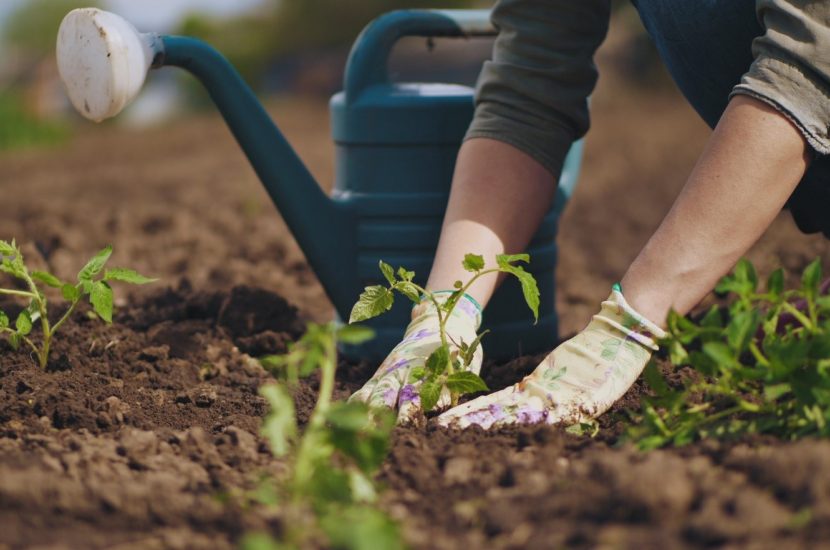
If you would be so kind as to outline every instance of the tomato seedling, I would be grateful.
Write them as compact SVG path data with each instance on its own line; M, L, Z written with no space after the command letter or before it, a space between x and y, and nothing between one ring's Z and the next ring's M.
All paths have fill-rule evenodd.
M378 265L389 286L377 285L366 287L351 311L349 323L355 323L375 317L388 311L393 305L395 292L402 294L416 304L428 299L433 304L438 318L440 345L428 357L423 365L416 366L410 373L410 381L421 382L419 394L423 411L428 413L436 406L443 386L449 390L452 407L456 405L461 395L489 390L482 378L468 369L486 331L478 334L472 342L455 342L446 329L446 324L458 302L475 282L486 275L503 273L515 276L521 285L524 298L534 317L538 321L539 291L534 277L517 263L531 261L528 254L500 255L496 257L496 267L486 268L482 255L466 254L462 263L464 269L472 274L468 282L456 281L449 297L442 304L436 294L413 282L416 273L401 267L396 271L382 260Z
M686 444L702 438L730 438L752 433L769 434L789 439L813 435L830 436L830 298L821 291L822 268L818 259L803 271L800 288L784 291L784 273L779 268L770 275L764 292L759 291L756 271L750 262L741 259L733 273L721 279L715 291L734 295L735 299L728 308L713 306L698 322L671 312L667 320L668 336L660 344L667 351L672 365L692 367L679 383L665 380L655 361L645 369L645 379L655 395L646 399L638 416L641 422L627 431L629 436L643 449Z
M0 240L0 271L24 282L23 289L0 288L0 293L29 300L27 306L18 314L13 323L7 314L0 309L0 331L14 349L18 349L22 343L29 347L35 355L41 368L46 368L55 333L69 318L83 298L87 296L95 313L107 323L112 323L113 305L113 292L110 283L116 281L134 284L144 284L157 281L139 274L134 270L123 268L104 269L112 251L112 246L107 246L88 261L78 274L76 283L65 282L49 272L28 269L21 250L14 240L10 242ZM48 302L43 287L59 289L62 297L67 304L64 312L54 324L49 321ZM34 325L39 322L41 329L40 343L31 337Z
M391 414L371 413L363 402L333 402L333 395L336 365L336 340L351 344L359 344L372 337L372 331L366 327L311 324L303 337L291 346L288 354L260 359L263 365L282 381L263 385L259 392L271 406L261 429L274 455L286 459L287 472L284 477L268 481L258 491L260 503L279 505L284 527L278 543L267 534L255 533L246 537L243 546L246 550L304 548L320 546L351 549L376 548L380 550L396 550L402 548L396 524L375 506L379 491L373 477L387 455L394 420ZM301 437L292 395L300 378L309 376L316 370L320 371L319 393L314 409Z

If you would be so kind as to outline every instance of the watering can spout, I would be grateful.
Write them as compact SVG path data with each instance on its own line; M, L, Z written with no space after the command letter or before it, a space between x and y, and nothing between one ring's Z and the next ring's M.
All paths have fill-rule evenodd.
M138 94L150 67L176 66L191 72L206 88L326 290L339 312L347 310L354 286L343 287L342 265L335 260L350 257L343 245L352 240L335 238L353 230L352 213L326 195L267 113L253 92L229 62L216 50L204 42L193 38L140 33L129 23L117 15L93 8L72 10L64 19L59 30L57 55L60 74L73 104L83 116L98 121L115 116Z

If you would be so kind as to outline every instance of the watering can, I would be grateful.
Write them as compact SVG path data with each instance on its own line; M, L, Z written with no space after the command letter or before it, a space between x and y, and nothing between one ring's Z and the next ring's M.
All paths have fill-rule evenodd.
M473 89L453 84L392 82L387 70L388 55L401 37L467 37L496 35L487 10L404 10L387 13L369 24L357 38L346 64L344 90L330 99L331 125L336 148L336 177L331 197L321 189L250 89L229 62L211 46L194 38L141 33L118 15L92 8L71 11L61 23L57 45L58 68L72 103L82 115L97 122L116 115L138 94L151 67L176 66L191 72L204 85L298 243L333 304L339 319L346 319L364 286L384 282L378 267L379 260L417 272L416 281L423 285L432 263L449 194L456 155L474 112ZM529 270L538 280L541 296L538 322L534 324L517 282L509 278L494 296L484 315L484 327L491 330L484 343L487 356L503 359L552 349L558 340L554 279L557 251L555 242L558 218L575 185L581 160L581 142L574 143L565 161L555 203L528 248L531 259ZM409 300L398 299L391 312L371 322L377 338L358 347L346 347L347 356L381 360L400 339L409 320Z

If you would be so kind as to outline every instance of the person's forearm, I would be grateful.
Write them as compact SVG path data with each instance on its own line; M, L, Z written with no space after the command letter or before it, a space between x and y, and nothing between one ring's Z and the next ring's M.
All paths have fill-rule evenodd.
M644 316L662 326L670 308L684 315L703 298L717 282L756 241L776 217L806 170L811 153L799 130L775 109L757 100L744 96L736 96L729 104L685 186L665 219L629 268L622 281L623 292L631 305Z
M467 280L469 276L460 265L465 253L482 254L489 265L494 262L495 255L503 253L516 253L524 250L550 207L556 190L556 179L549 171L531 157L512 146L500 141L478 137L464 142L458 157L451 193L436 256L427 286L431 290L451 289L455 280ZM487 276L477 281L468 293L484 306L488 302L497 284L497 276Z

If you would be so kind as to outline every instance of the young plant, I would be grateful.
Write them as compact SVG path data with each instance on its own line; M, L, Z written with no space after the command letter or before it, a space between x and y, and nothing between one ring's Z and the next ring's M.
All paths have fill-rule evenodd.
M717 285L716 292L731 293L737 299L727 308L714 306L697 322L673 313L668 316L668 336L662 343L674 365L692 367L679 383L671 384L664 378L655 361L646 368L645 378L655 396L645 400L640 415L641 423L630 429L628 435L643 449L686 444L704 437L728 438L751 433L762 433L790 439L811 435L830 436L830 297L821 293L822 266L817 259L804 269L799 289L784 291L784 273L779 268L769 276L764 293L759 291L756 271L750 262L743 260Z
M78 273L76 283L65 282L54 275L45 271L31 270L26 266L21 249L14 241L9 242L0 240L0 271L22 281L25 289L0 288L0 295L14 296L28 300L27 306L17 316L13 323L7 314L0 309L0 331L15 350L22 344L28 346L36 356L40 367L45 368L48 362L54 335L70 316L84 297L88 297L94 311L107 323L112 323L113 303L113 293L110 283L116 281L134 284L145 284L157 280L145 277L130 269L120 268L108 269L101 273L112 252L112 248L108 246L96 254ZM55 323L51 323L48 314L48 302L43 287L51 287L59 290L66 304L65 310ZM34 325L39 322L41 329L40 345L31 335Z
M379 492L373 477L386 456L394 420L391 414L371 414L364 403L332 402L336 363L336 340L352 344L359 344L372 337L372 331L364 327L348 326L335 329L333 325L311 325L306 333L284 356L270 356L262 360L263 365L278 376L282 382L263 385L259 391L271 407L261 429L274 455L286 459L287 475L260 488L261 502L279 506L283 517L283 531L279 542L264 533L251 534L242 542L245 550L300 549L316 545L336 548L394 550L402 548L396 524L375 506ZM296 389L300 378L308 376L320 369L319 393L314 409L301 437L292 394Z
M540 300L538 287L533 276L516 263L531 261L528 254L500 255L496 257L497 267L487 269L482 255L466 254L462 263L464 269L473 275L466 282L456 281L449 297L442 304L435 294L413 282L416 273L401 267L396 271L382 260L378 265L388 283L388 287L380 285L366 287L351 311L349 322L354 323L376 317L391 309L396 291L417 304L427 299L433 304L438 318L440 345L426 360L424 365L416 366L410 373L411 382L421 382L419 395L423 412L429 412L436 406L443 386L449 389L452 407L457 404L460 396L489 389L480 376L468 370L485 331L479 334L470 342L455 342L446 329L447 322L457 304L474 282L484 276L497 273L504 273L515 276L519 280L526 303L537 321Z

